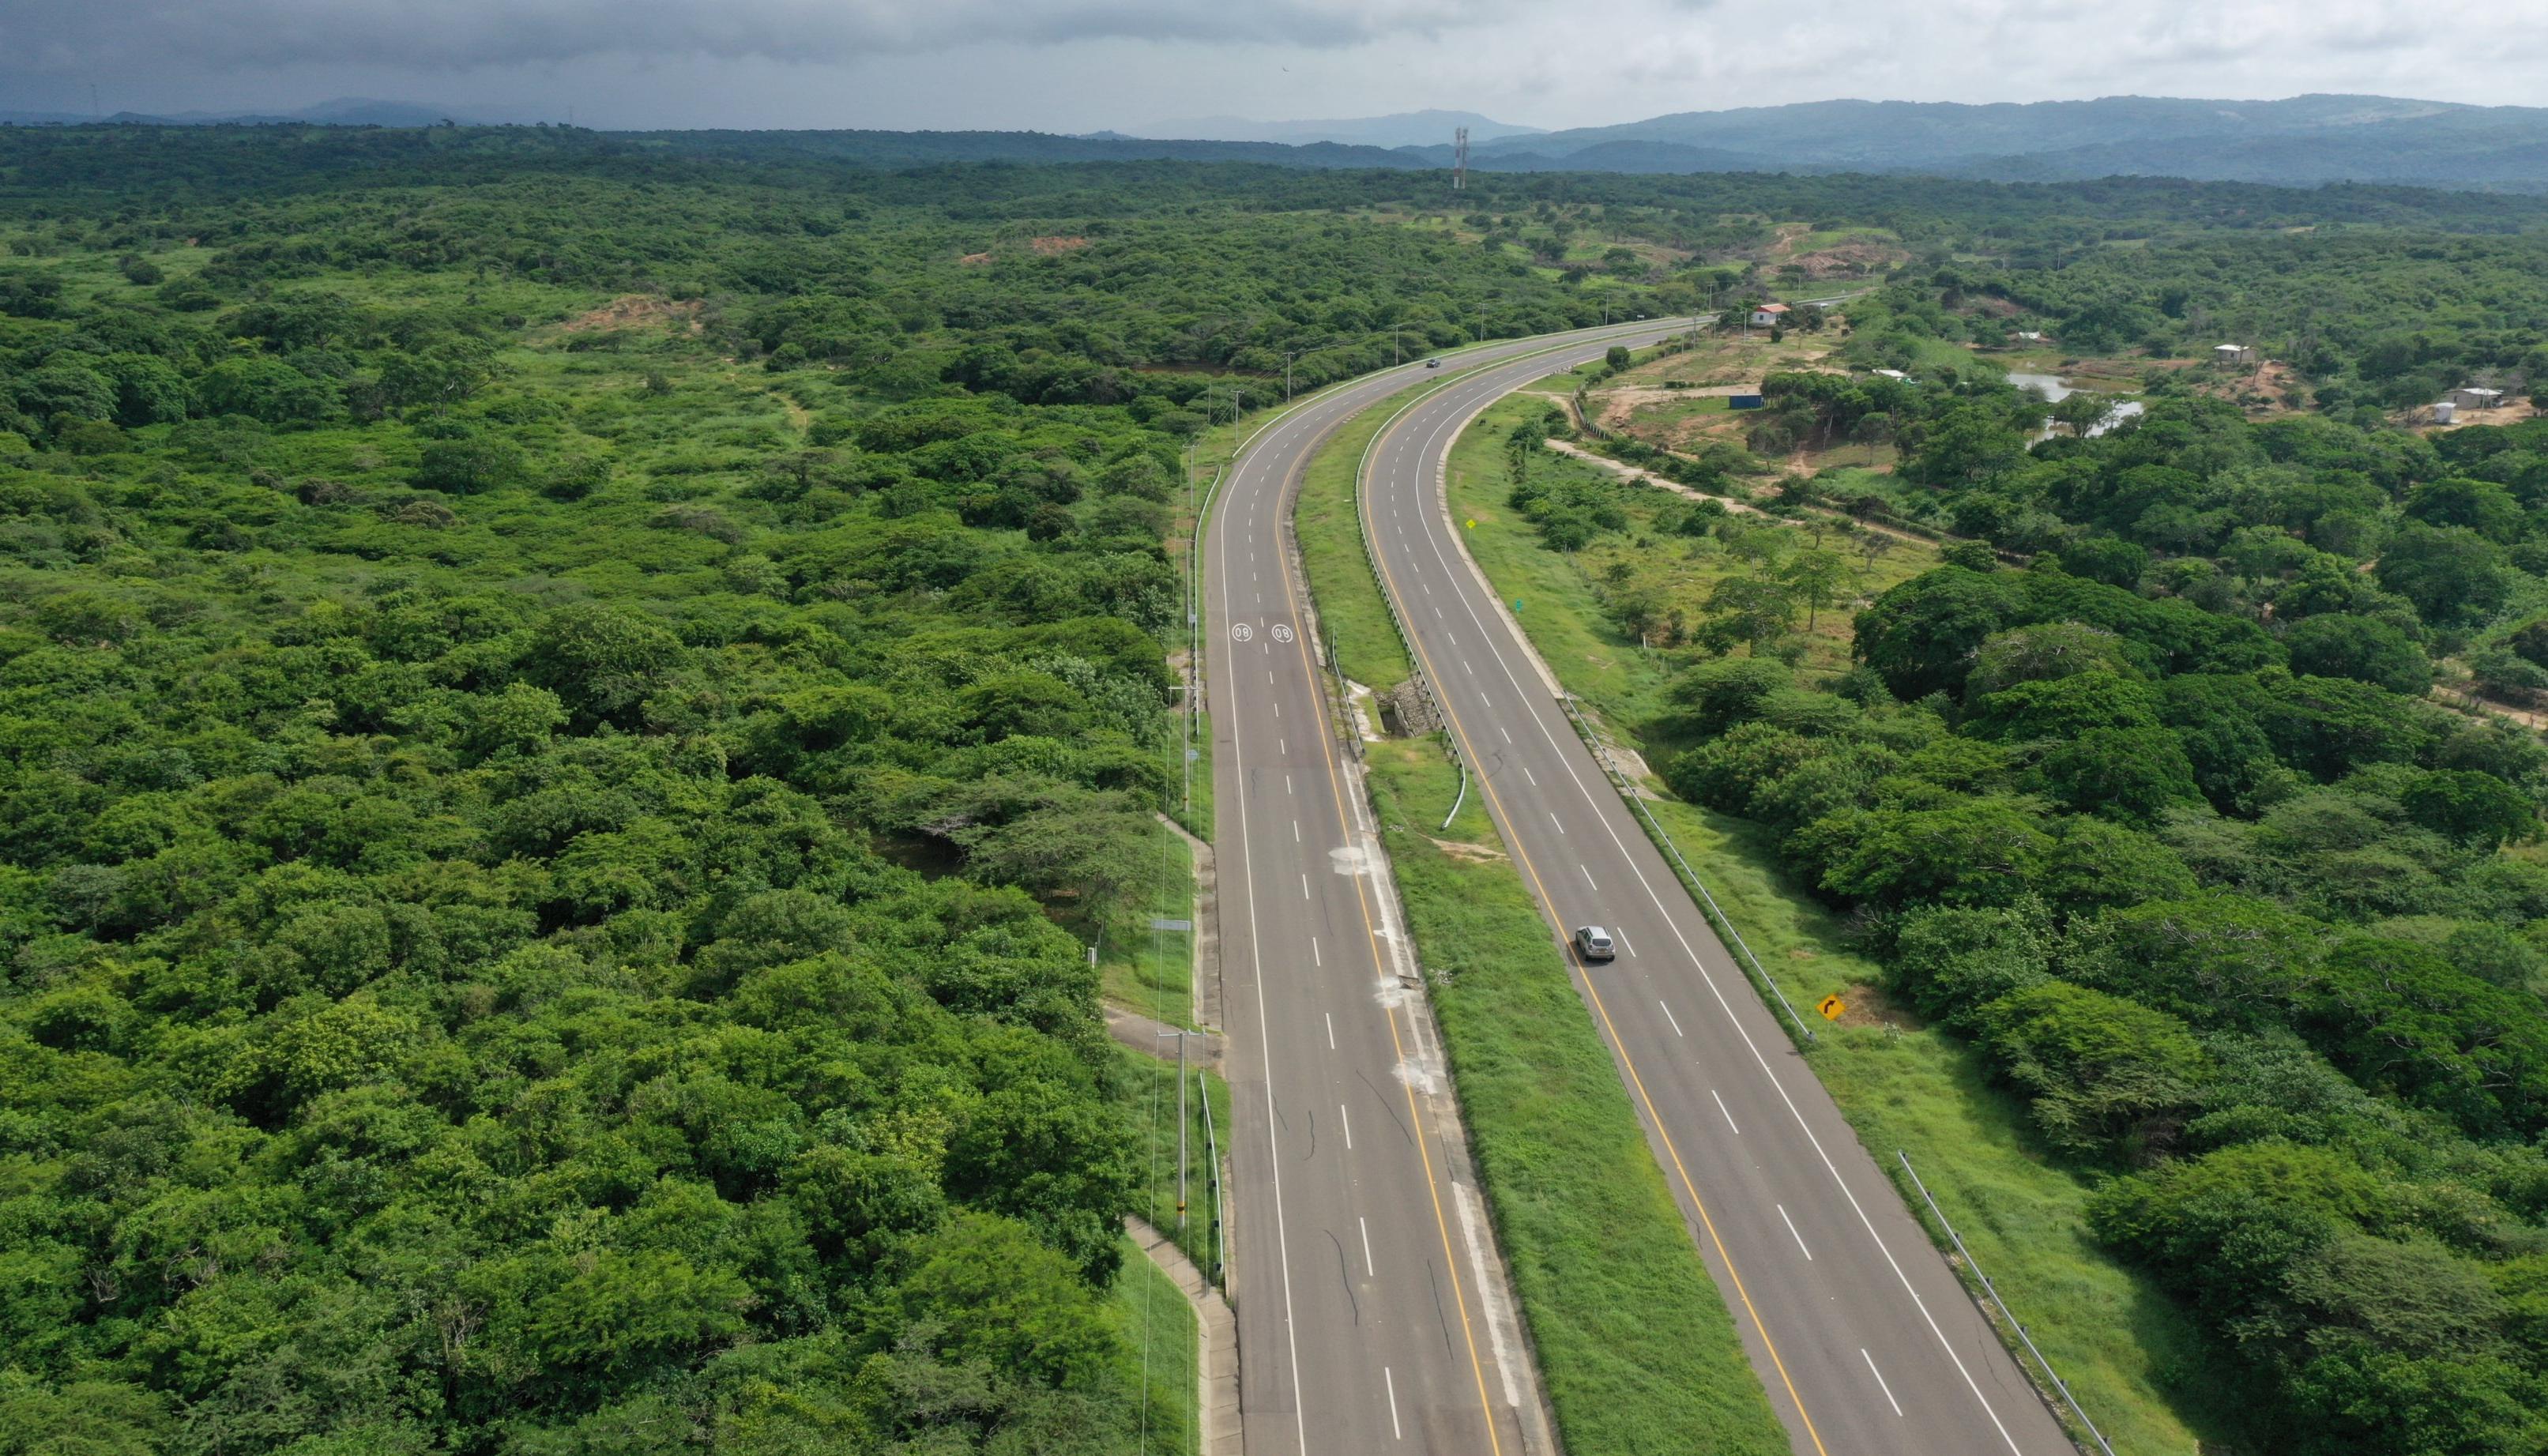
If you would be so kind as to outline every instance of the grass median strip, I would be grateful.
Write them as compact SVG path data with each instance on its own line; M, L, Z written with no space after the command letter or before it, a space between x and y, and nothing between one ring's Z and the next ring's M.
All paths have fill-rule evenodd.
M1360 412L1318 451L1309 465L1295 514L1295 529L1320 625L1333 641L1337 666L1351 680L1386 693L1411 677L1408 656L1369 565L1355 510L1352 483L1367 443L1403 401L1402 396Z
M1474 795L1439 840L1426 832L1453 800L1457 780L1436 739L1376 743L1370 755L1372 796L1420 958L1426 969L1474 1151L1565 1446L1576 1452L1781 1453L1789 1447L1657 1164L1613 1064L1523 883Z

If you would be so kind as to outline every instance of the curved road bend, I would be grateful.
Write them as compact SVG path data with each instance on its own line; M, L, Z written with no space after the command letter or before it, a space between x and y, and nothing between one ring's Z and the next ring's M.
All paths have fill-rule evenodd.
M1486 346L1451 359L1439 374L1415 364L1365 377L1306 402L1256 435L1224 483L1204 539L1207 661L1219 807L1216 828L1237 1248L1231 1263L1241 1354L1241 1410L1254 1456L1420 1452L1451 1456L1523 1456L1542 1421L1526 1353L1492 1325L1490 1311L1512 1312L1475 1189L1457 1185L1441 1125L1450 1106L1430 1026L1398 980L1394 903L1361 868L1375 862L1367 808L1343 775L1290 562L1290 499L1311 453L1352 414L1394 393L1486 361L1566 346L1520 368L1532 377L1582 361L1615 341L1644 342L1673 330L1660 322Z
M1492 811L1553 929L1600 923L1622 944L1614 961L1588 966L1566 946L1573 974L1646 1122L1650 1141L1799 1456L1920 1453L1924 1456L2070 1456L2074 1447L1920 1228L1584 744L1456 536L1442 492L1447 450L1472 417L1545 366L1490 369L1415 404L1376 441L1363 496L1364 524L1417 651Z

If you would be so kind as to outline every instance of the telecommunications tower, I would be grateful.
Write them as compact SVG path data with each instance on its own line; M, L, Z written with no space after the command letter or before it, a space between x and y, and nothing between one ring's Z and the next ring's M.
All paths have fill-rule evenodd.
M1455 129L1455 153L1453 187L1455 191L1464 190L1469 153L1469 129L1464 126Z

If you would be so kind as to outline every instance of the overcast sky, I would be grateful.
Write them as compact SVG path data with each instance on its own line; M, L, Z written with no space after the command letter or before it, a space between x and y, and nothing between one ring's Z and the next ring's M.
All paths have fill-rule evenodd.
M1633 120L1661 113L1834 98L2029 102L2122 94L2253 98L2349 91L2493 104L2548 104L2548 33L2541 0L1827 0L1810 5L1656 0L1568 5L1536 0L0 0L0 109L87 112L92 84L105 111L287 109L346 95L421 102L605 127L1136 129L1168 117L1336 118L1440 106L1550 129Z

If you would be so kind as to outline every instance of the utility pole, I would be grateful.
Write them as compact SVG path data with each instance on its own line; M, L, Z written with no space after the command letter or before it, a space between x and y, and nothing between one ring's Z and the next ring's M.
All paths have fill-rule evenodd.
M1187 1039L1190 1033L1182 1029L1158 1032L1159 1037L1176 1037L1177 1043L1179 1095L1178 1145L1177 1226L1180 1233L1186 1228L1188 1217L1188 1168L1189 1162L1188 1139L1188 1095L1190 1078L1187 1063Z

